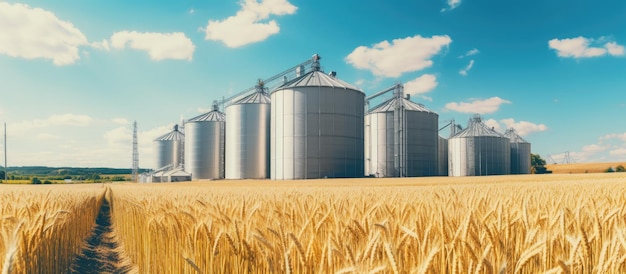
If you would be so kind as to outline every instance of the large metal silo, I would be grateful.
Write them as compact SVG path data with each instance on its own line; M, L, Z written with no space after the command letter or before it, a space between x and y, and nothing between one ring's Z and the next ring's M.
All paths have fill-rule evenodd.
M160 169L169 165L173 168L178 167L183 159L184 134L180 132L177 125L175 125L172 131L155 139L154 142L156 158L156 162L155 169Z
M225 124L225 114L219 111L217 103L214 103L212 111L193 118L189 119L185 125L185 171L191 173L193 180L204 179L224 179Z
M315 178L364 177L364 115L363 111L364 101L364 93L357 88L336 78L335 75L327 75L320 71L319 58L316 54L313 60L312 71L283 85L271 92L271 134L270 142L271 166L271 179L304 179Z
M227 140L225 150L225 177L228 179L258 179L269 178L270 174L270 97L261 85L257 86L256 92L241 99L226 107L226 124L227 124L225 136Z
M510 144L508 138L485 125L482 121L480 116L477 115L469 120L468 127L457 133L448 140L449 160L449 176L473 176L496 175L510 174Z
M512 128L505 131L505 136L510 139L510 146L511 152L510 156L511 170L511 174L531 174L531 144L518 135L514 128Z
M446 139L440 136L438 136L438 164L439 176L448 176L448 139Z
M396 92L392 98L371 109L365 116L365 154L365 176L386 177L401 177L434 176L439 175L437 146L438 140L438 114L426 108L403 97L402 93Z

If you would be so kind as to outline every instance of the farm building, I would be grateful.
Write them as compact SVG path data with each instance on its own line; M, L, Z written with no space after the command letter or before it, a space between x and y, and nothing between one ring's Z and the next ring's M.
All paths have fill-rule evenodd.
M270 179L277 180L326 178L446 176L475 176L509 174L526 174L530 172L530 145L513 130L508 130L504 135L485 125L478 114L470 119L467 128L462 129L452 121L441 129L452 125L450 138L439 136L439 115L423 105L413 102L400 84L366 97L362 90L339 79L335 72L324 73L321 68L319 55L314 55L311 59L265 80L259 80L257 85L213 104L211 111L187 120L184 132L177 127L155 140L156 156L156 171L140 176L140 181L158 182L185 179L188 174L192 180L237 179ZM393 94L374 107L369 107L370 100L386 94ZM168 174L176 176L166 178Z

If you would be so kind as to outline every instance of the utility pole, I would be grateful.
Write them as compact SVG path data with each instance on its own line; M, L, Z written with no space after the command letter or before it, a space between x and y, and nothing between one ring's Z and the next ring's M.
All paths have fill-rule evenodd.
M139 166L138 151L137 130L137 123L138 122L134 121L133 126L133 139L132 166L132 178L133 182L138 182L138 172Z

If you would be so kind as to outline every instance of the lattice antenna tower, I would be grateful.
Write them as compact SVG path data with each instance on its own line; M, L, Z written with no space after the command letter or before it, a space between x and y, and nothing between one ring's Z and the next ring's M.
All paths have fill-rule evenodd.
M133 149L132 156L133 160L132 165L132 178L134 182L138 182L139 159L137 133L137 123L138 122L134 121L133 126Z

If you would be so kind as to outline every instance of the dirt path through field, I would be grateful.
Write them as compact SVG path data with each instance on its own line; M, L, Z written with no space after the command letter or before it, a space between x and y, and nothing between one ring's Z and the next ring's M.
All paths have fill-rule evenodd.
M80 255L75 258L71 268L70 273L131 273L136 272L128 259L123 254L115 236L111 220L110 203L108 199L106 194L97 217L96 222L91 235L86 241Z

